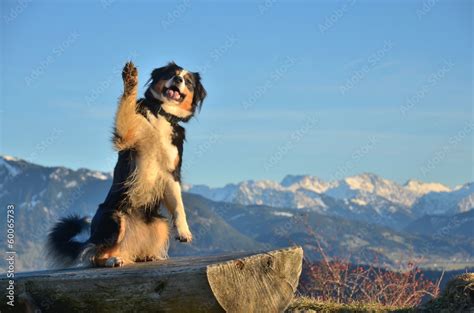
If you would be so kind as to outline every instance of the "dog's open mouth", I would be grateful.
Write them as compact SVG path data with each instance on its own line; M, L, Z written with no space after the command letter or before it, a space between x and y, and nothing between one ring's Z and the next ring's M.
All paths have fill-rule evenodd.
M172 86L168 88L165 87L163 93L164 96L171 100L172 100L180 102L185 98L185 95L181 93L177 87L176 86Z

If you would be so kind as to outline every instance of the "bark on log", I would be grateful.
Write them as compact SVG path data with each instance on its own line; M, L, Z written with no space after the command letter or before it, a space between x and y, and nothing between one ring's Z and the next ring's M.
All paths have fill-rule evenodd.
M157 312L282 312L290 302L297 287L302 267L303 250L300 246L260 253L242 253L205 257L174 258L163 261L135 264L119 268L106 269L102 268L70 269L17 274L15 278L15 289L16 301L13 309L7 305L5 296L0 306L0 312ZM1 278L2 290L7 284L7 279Z

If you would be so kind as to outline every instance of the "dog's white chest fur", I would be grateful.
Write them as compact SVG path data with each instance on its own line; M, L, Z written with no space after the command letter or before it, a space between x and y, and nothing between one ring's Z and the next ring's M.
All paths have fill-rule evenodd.
M156 117L149 113L149 119L154 128L153 132L156 139L155 144L158 145L157 149L154 151L157 151L159 155L156 161L167 167L168 171L173 171L175 166L174 165L175 160L178 156L178 151L176 146L172 144L173 132L173 128L171 125L163 116L159 115Z
M167 182L173 179L171 174L175 167L175 162L178 156L178 150L176 146L172 144L173 129L170 123L163 117L159 115L157 117L150 113L148 113L149 128L147 129L143 139L137 148L137 160L135 167L134 178L130 181L129 190L129 198L134 206L139 206L152 204L158 199L162 197Z

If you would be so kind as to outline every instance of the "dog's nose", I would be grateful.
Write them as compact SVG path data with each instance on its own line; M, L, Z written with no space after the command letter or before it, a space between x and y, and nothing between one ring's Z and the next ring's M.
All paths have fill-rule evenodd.
M175 76L174 78L174 82L177 84L181 84L183 82L183 78L180 76Z

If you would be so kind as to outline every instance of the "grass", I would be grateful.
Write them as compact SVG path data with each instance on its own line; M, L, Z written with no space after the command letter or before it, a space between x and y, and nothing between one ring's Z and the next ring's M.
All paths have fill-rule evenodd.
M445 289L440 296L418 307L401 307L385 306L380 304L372 303L355 302L348 304L344 304L318 300L313 298L305 297L296 297L290 304L286 312L289 313L311 312L334 313L351 312L364 313L369 312L373 313L398 312L403 313L408 312L470 312L474 306L474 273L465 273L449 281Z
M386 306L375 303L366 303L356 302L349 304L344 304L324 301L320 301L316 299L307 297L296 297L290 304L286 312L289 313L312 312L331 313L347 313L345 312L364 313L368 312L372 313L393 312L398 312L402 313L415 312L414 308L405 308Z
M448 282L446 288L439 297L436 298L421 306L419 311L426 312L472 312L474 305L474 273L467 273L460 275Z

